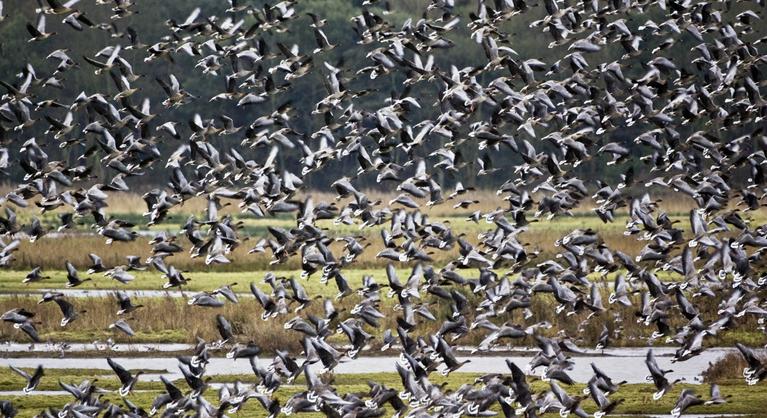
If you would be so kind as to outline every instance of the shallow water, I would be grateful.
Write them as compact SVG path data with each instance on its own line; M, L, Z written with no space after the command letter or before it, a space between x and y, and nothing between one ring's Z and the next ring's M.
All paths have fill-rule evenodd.
M67 347L66 351L104 351L149 353L154 352L170 352L191 350L195 345L183 343L121 343L109 348L100 341L98 348L92 343L64 343ZM621 347L602 350L584 349L582 354L570 353L571 357L580 357L584 356L595 357L645 357L648 349L647 347ZM525 355L528 354L532 355L540 350L536 348L519 346L499 346L485 352L468 356L475 347L467 346L455 346L455 351L459 353L466 353L466 357L491 357L514 353ZM32 346L28 343L7 342L0 344L0 353L7 352L60 352L59 344L43 343ZM653 347L654 355L658 357L668 357L674 355L676 348L672 347ZM736 351L730 347L715 347L704 351L704 355L710 352L721 352Z
M39 289L39 290L24 292L11 292L0 295L0 297L24 296L41 297L46 291L63 293L67 297L79 298L98 297L113 297L116 293L117 289ZM162 298L166 297L177 298L189 298L201 292L198 291L160 290L137 290L119 289L127 294L130 298ZM253 297L251 293L237 293L237 296L242 298Z
M19 396L36 396L40 395L45 396L67 396L71 395L67 392L62 390L36 390L30 393L26 393L21 390L16 391L0 391L0 397Z
M97 237L102 236L95 232L84 230L79 230L71 231L72 230L62 232L54 231L48 232L39 239L57 239L75 237ZM153 237L160 232L173 232L178 230L177 228L173 228L169 226L168 228L157 228L156 230L140 229L133 229L137 234L138 236L145 237ZM21 230L14 237L24 240L28 239L29 235Z
M50 368L71 368L110 369L105 359L108 355L128 369L164 369L169 371L168 378L181 378L177 359L173 357L114 358L114 351L99 351L91 358L0 358L0 368L13 364L18 367L34 367L41 363ZM590 364L593 363L602 370L609 371L611 377L617 382L625 380L629 383L645 383L648 371L644 362L645 349L625 349L625 355L621 354L622 349L611 350L611 355L586 355L574 357L575 366L567 373L577 382L587 382L593 374ZM667 376L670 380L683 379L688 383L700 383L700 375L707 368L709 363L717 360L729 350L723 349L710 349L683 363L671 364L671 357L667 355L672 349L656 349L657 361L661 368L675 370ZM458 371L477 373L509 372L504 360L509 359L525 370L533 355L524 353L499 356L458 356L458 361L471 360ZM339 364L335 369L335 373L348 374L394 372L398 357L386 356L382 357L362 357ZM217 357L211 358L206 373L212 376L226 374L249 374L253 372L247 359L235 360ZM150 375L145 378L150 380L159 379L159 375ZM260 357L259 361L267 363L272 360ZM534 373L540 375L543 370L539 367ZM321 365L312 365L317 371L321 370Z

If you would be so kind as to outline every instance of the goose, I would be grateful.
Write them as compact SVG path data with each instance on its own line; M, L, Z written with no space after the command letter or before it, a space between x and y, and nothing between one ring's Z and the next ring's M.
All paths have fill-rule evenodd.
M98 75L105 71L110 71L116 63L119 56L119 54L122 50L122 45L117 45L113 47L108 47L102 51L106 52L102 55L107 55L108 57L107 62L101 62L87 56L82 57L90 64L96 67L95 74ZM119 83L118 86L119 89Z
M553 381L549 381L551 389L561 404L562 406L559 412L562 417L566 416L571 413L573 413L581 417L587 417L588 415L581 409L579 405L582 399L579 397L571 397L556 383Z
M149 414L155 414L159 408L165 405L170 406L178 405L184 398L184 396L180 389L176 386L164 376L160 376L160 379L163 384L166 392L156 397L152 404L152 408Z
M0 318L3 321L12 323L14 328L22 331L35 343L40 342L40 340L35 324L32 319L35 315L35 313L26 310L22 308L15 308L4 313Z
M597 406L599 410L593 414L595 418L601 418L606 415L611 413L615 408L623 402L623 399L613 400L615 401L610 400L606 397L605 393L600 390L597 386L595 382L589 382L588 387L589 393Z
M34 26L28 22L26 26L27 30L32 37L29 40L29 42L40 41L47 39L56 34L55 32L46 32L46 19L44 14L38 14L37 17L36 23Z
M468 359L460 361L454 355L452 347L442 337L438 337L436 351L442 359L445 368L440 373L444 376L448 376L452 372L457 370L472 360Z
M759 359L754 350L740 343L736 343L735 345L744 359L746 359L747 367L743 369L743 375L745 378L748 385L753 385L766 378L767 378L767 368L764 362Z
M35 316L35 313L28 311L23 308L14 308L4 313L0 318L4 321L9 322L14 324L14 326L25 323Z
M70 288L79 286L85 282L93 279L90 278L80 279L78 273L77 269L69 261L65 261L65 265L67 272L67 278L68 282L66 286Z
M338 332L344 333L347 337L352 345L352 348L345 353L352 359L356 358L358 354L368 343L373 337L373 336L366 332L360 325L358 320L352 318L342 322L337 326L339 327Z
M252 282L250 285L251 292L252 292L263 309L261 316L262 320L266 320L279 314L279 307L277 303L271 298L262 291Z
M62 22L68 25L72 28L78 31L83 31L84 29L83 25L94 28L95 24L81 12L76 11L72 13L67 15Z
M0 413L2 413L2 416L12 418L10 417L15 417L17 415L18 411L12 403L11 401L7 400L0 400Z
M245 346L237 345L232 348L232 350L227 353L226 357L231 358L235 360L239 358L252 358L256 356L262 352L261 348L252 341L250 341Z
M148 268L141 262L141 257L133 255L129 255L125 257L127 262L126 270L129 271L133 270L136 271L143 271Z
M91 274L103 272L108 270L104 265L102 259L97 255L93 253L89 253L88 256L91 261L91 265L88 267L87 274Z
M110 358L107 358L107 362L112 370L114 371L120 381L122 386L118 390L121 397L125 397L131 392L138 381L140 375L144 372L138 371L134 374L132 374L126 369L120 365Z
M727 398L731 397L731 395L722 396L720 392L720 387L716 384L711 384L710 389L710 399L705 401L705 405L718 405L723 404L727 402Z
M193 305L207 307L219 308L224 306L224 302L219 299L213 294L204 292L195 295L187 301L189 305Z
M590 394L590 386L592 383L603 392L609 395L618 391L620 386L627 383L626 381L622 381L615 384L610 377L593 363L591 363L591 367L595 374L591 378L588 383L589 385L584 391L585 394Z
M50 276L44 275L40 266L37 266L31 270L25 277L22 283L29 283L38 282L43 280L50 279Z
M697 405L701 405L705 403L692 389L684 389L680 394L671 412L672 417L677 418L689 408Z
M84 311L76 311L75 307L71 303L66 300L62 298L57 298L53 300L59 307L64 317L61 319L60 324L63 327L67 326L70 323L79 317L79 314L86 312Z
M105 272L104 275L113 279L123 284L128 284L136 278L125 270L124 270L122 266L118 266Z
M133 313L136 310L143 307L143 305L133 305L131 300L128 294L125 291L119 290L115 294L120 308L117 312L117 315L125 315Z
M653 395L653 400L658 400L671 389L672 385L680 381L679 379L673 383L669 382L665 375L673 371L674 370L664 370L659 367L652 351L650 348L647 353L645 362L650 372L650 376L647 377L647 380L652 380L657 390Z
M216 317L216 326L221 338L217 344L220 347L227 343L235 341L235 335L232 327L228 320L221 314L217 314Z
M47 4L47 7L44 7L43 10L46 14L67 15L77 11L71 7L79 2L79 0L70 0L63 4L62 4L57 0L46 0Z
M108 326L108 329L116 329L124 333L130 337L135 336L135 333L128 322L123 319L119 319Z
M10 366L11 370L15 373L19 375L27 381L27 383L23 390L24 394L29 393L35 390L39 384L44 374L44 370L42 365L38 365L32 375L23 370L13 366Z

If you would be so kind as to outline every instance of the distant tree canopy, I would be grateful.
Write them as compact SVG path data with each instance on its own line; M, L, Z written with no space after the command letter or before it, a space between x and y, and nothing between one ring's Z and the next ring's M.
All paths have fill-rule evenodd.
M181 141L163 140L157 146L168 153L191 135L189 123L197 113L204 122L226 114L239 127L244 127L286 105L291 107L290 129L310 148L315 148L321 136L315 135L330 119L349 109L346 103L330 112L312 112L327 93L327 63L342 70L341 75L348 89L361 93L354 101L354 111L375 112L387 98L414 97L421 107L409 109L408 122L412 127L440 117L441 80L422 82L411 86L405 85L406 71L392 71L373 78L361 69L374 64L369 54L383 47L378 41L362 44L351 19L368 9L396 30L407 24L413 27L428 23L417 19L428 3L424 0L381 0L365 6L361 0L302 0L295 3L297 14L288 31L263 31L251 39L243 40L266 50L271 54L248 70L267 76L266 70L285 58L279 45L305 52L317 47L308 12L328 21L322 29L335 48L313 57L313 72L287 82L279 72L270 75L277 90L262 103L239 107L236 100L210 100L225 90L234 60L213 53L234 41L222 35L219 46L216 42L197 45L192 35L186 48L147 62L147 48L176 36L190 36L185 33L175 34L168 21L183 22L196 7L202 9L197 21L230 24L242 21L242 28L249 28L257 22L251 14L226 12L230 4L222 0L192 0L184 1L144 0L137 2L134 15L112 20L111 6L94 7L93 0L83 0L79 5L96 26L75 30L56 15L48 16L47 29L58 34L41 42L29 42L25 25L36 21L35 2L27 0L5 0L5 19L0 26L0 79L9 84L19 84L27 66L33 69L46 99L60 100L66 106L82 92L88 95L99 92L112 96L119 92L107 71L97 75L84 57L94 58L102 48L123 44L121 56L131 65L138 78L131 84L140 90L128 99L135 107L148 98L152 109L160 106L165 96L156 79L167 79L172 73L194 98L191 104L164 111L161 117L152 121L143 133L155 135L154 128L167 121L177 122ZM558 80L573 74L574 65L566 51L568 44L550 47L555 38L540 30L548 13L540 3L526 13L507 19L493 36L504 47L512 48L512 60L479 75L480 86L499 76L520 91L545 79ZM472 38L470 26L478 10L478 1L456 0L452 15L443 17L446 24L456 16L460 21L443 35L450 43L435 45L419 58L425 61L433 56L435 66L448 75L452 68L483 68L489 61L482 43ZM75 160L92 141L77 141L88 136L81 130L92 121L92 114L75 113L76 128L69 134L71 146L59 148L61 141L45 134L48 124L43 120L24 130L15 130L8 121L0 121L4 140L12 155L29 137L36 137L53 159L61 156ZM645 37L639 54L630 58L632 65L625 65L620 42L609 42L599 51L585 57L591 62L620 62L627 78L641 78L653 50L667 39L656 35ZM506 148L478 152L476 145L466 146L461 177L468 183L477 183L476 159L485 157L497 168L508 168L521 161L519 156ZM551 149L552 143L543 139L546 133L560 129L558 121L539 120L534 138L514 124L502 126L500 134L529 141L539 150ZM326 187L338 177L338 171L355 172L356 158L343 158L306 177L308 187ZM628 167L599 164L600 155L593 155L576 170L587 178L614 181ZM479 140L469 136L472 122L497 120L498 103L481 103L469 122L456 127L455 138L472 142ZM447 142L439 138L425 142L409 155L396 148L383 158L404 164L414 156L424 157ZM615 141L632 148L639 128L622 126L592 138L601 143ZM691 34L682 33L664 52L669 59L690 55L691 48L699 43ZM668 18L653 7L649 13L636 12L624 22L632 32L641 33L640 26L654 19L659 23ZM47 56L56 49L64 49L81 70L56 73L57 60ZM207 139L222 152L241 142L248 129L241 129L239 133ZM115 172L99 165L100 153L87 153L96 181L106 182ZM163 182L167 175L151 175L167 169L153 164L142 178L128 180L140 186ZM281 147L280 162L291 168L302 156L301 147ZM480 186L496 186L510 177L505 169L484 176ZM356 180L357 187L377 187L375 175L364 175ZM245 151L245 158L268 153L268 147L258 147ZM63 119L67 110L52 108L43 111L56 119ZM512 70L517 65L536 79L524 81ZM223 68L217 71L203 71L208 58ZM701 75L699 67L679 68L694 78ZM17 168L5 178L18 182L24 174ZM454 182L447 171L438 174L445 186ZM736 3L722 18L731 19L740 9ZM138 34L137 47L130 47L129 30ZM250 7L263 8L265 1L249 1ZM589 22L595 28L603 27L609 20ZM701 129L694 121L686 127L691 132ZM438 17L443 10L429 11L431 18ZM760 20L753 36L757 37L763 26ZM130 131L115 134L119 142ZM485 1L491 8L502 2ZM404 55L414 58L414 52L406 50ZM594 91L594 98L601 97L603 92ZM622 88L603 84L599 88ZM258 90L246 86L242 92ZM709 40L716 34L702 34ZM289 82L291 89L280 89Z

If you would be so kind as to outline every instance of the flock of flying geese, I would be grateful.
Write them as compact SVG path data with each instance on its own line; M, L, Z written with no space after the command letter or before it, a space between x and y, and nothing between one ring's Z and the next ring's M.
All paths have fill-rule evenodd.
M271 254L275 265L300 257L301 279L266 276L270 291L250 284L265 321L280 321L302 339L302 354L277 351L272 363L263 363L257 335L247 344L222 314L216 317L220 341L198 343L192 356L179 358L188 391L163 378L165 390L147 410L129 400L139 376L108 359L121 383L122 404L105 402L95 382L60 386L75 398L59 409L41 412L46 417L225 416L255 398L271 418L281 413L320 412L330 417L377 417L390 408L400 417L535 416L549 412L586 417L581 401L592 398L599 418L620 405L620 383L592 364L594 374L583 394L568 393L571 354L582 351L569 336L534 318L532 300L553 294L552 310L605 324L595 347L604 349L619 330L607 326L622 309L636 310L639 323L653 331L648 344L658 340L679 347L673 359L681 363L703 352L711 338L748 321L764 333L767 227L750 224L748 213L764 206L767 154L764 38L759 38L764 1L596 0L573 1L471 0L477 6L467 17L456 13L455 0L430 0L422 14L396 25L387 20L396 13L386 1L366 0L350 25L358 48L369 50L363 63L329 63L324 56L337 45L325 33L326 19L303 11L299 0L284 0L272 5L230 0L217 15L205 16L198 7L182 20L168 19L165 37L143 40L131 26L111 35L114 43L83 57L70 56L66 49L51 50L44 63L23 63L15 79L0 80L0 169L24 178L4 199L4 216L0 216L0 265L11 267L22 238L35 242L53 229L64 231L88 223L109 243L137 240L135 224L109 216L109 192L131 190L127 183L150 173L168 173L169 182L144 194L147 225L161 223L172 209L197 196L207 199L207 211L186 221L179 237L161 233L152 238L149 260L129 256L125 266L110 268L92 253L87 273L104 272L122 284L133 280L130 270L153 269L168 280L164 288L182 287L188 280L172 263L185 252L210 264L230 263L228 254L245 241L240 222L218 210L233 202L247 216L296 215L295 228L272 227L250 252ZM26 24L30 43L67 36L66 31L119 31L116 26L141 16L139 1L37 0L36 21ZM451 343L470 333L486 335L475 351L526 338L541 349L525 370L507 361L509 371L487 374L452 391L429 381L435 370L445 375L462 368ZM629 213L624 238L643 242L642 252L630 255L608 247L595 229L575 229L556 241L556 255L548 258L521 238L531 221L568 215L591 202L603 223L614 222L617 212ZM307 365L321 363L324 372L355 358L377 337L383 350L398 350L402 392L373 381L368 393L340 393ZM476 240L453 232L449 223L433 220L419 208L450 203L458 211L476 204L464 182L492 174L507 179L497 190L504 206L487 213L476 211L468 219L488 227ZM329 237L316 221L333 219L333 223L381 228L381 259L389 261L386 285L367 277L357 296L343 275L372 244L360 236ZM205 370L212 350L250 361L257 383L222 386L216 404L207 400ZM300 284L303 279L337 284L337 299L360 297L348 313L335 309L333 298L323 298L323 315L288 316L289 307L318 303ZM231 102L253 122L240 127L225 113L209 119L196 113L187 125L167 118L168 110L206 101ZM337 195L335 203L296 198L312 174L351 160L354 172L340 173L330 187ZM279 97L304 76L320 78L328 93L307 116ZM51 94L78 70L113 79L117 94L89 91L63 101ZM487 58L463 69L434 61L466 33ZM649 194L657 192L695 202L686 226L679 225ZM767 379L767 365L756 349L736 344L748 367L742 372L748 385ZM514 51L518 36L539 37L560 58L550 63ZM19 307L1 316L35 342L40 342L34 313ZM693 405L726 403L715 384L707 400L690 389L683 390L671 414L678 416ZM189 304L216 308L243 298L227 286L194 296ZM51 229L36 218L20 225L14 210L32 203L43 213L59 208L61 224ZM225 78L225 91L202 98L181 86L191 77ZM384 77L396 78L398 90L379 102L361 98L371 92L351 88ZM81 313L62 293L48 292L39 301L60 306L62 327L73 327ZM649 349L646 361L658 400L674 385ZM119 320L110 326L130 336L134 333L126 315L143 308L118 289ZM389 203L370 200L357 181L368 177L400 194ZM396 329L379 332L383 288L400 309ZM585 160L602 171L609 166L621 172L619 183L577 177ZM315 50L281 44L280 35L288 30L314 32ZM141 73L141 65L165 59L176 72L149 79ZM280 401L273 393L303 374L307 387ZM526 34L514 36L504 29L520 15L535 16ZM32 392L45 377L42 365L32 373L12 368L29 382L23 391ZM549 390L532 391L527 373L540 367ZM159 86L166 95L162 103L151 103L138 86ZM88 280L67 260L67 286L76 287ZM456 249L459 255L445 265L433 266L432 254ZM443 319L429 309L431 299L445 300L452 307ZM110 22L93 21L92 7L111 7ZM423 321L443 321L437 334L418 333ZM318 121L312 131L299 131L293 122L300 117ZM92 184L94 164L109 174L109 182ZM349 338L346 348L327 343L334 330ZM405 282L396 277L395 263L413 267ZM606 304L601 292L608 273L615 279ZM11 418L16 410L9 401L0 401L0 414ZM34 282L47 278L37 267L23 281ZM57 147L70 151L67 160L48 157ZM51 18L64 21L57 34L46 27ZM713 316L700 313L703 302L718 306ZM181 56L193 58L194 68L178 68ZM500 154L510 155L508 167L492 163ZM676 45L689 45L681 55L665 56ZM0 26L9 12L0 3ZM341 251L330 249L335 239L344 243ZM611 140L629 132L634 141ZM299 155L297 166L281 156ZM423 85L429 94L409 94Z

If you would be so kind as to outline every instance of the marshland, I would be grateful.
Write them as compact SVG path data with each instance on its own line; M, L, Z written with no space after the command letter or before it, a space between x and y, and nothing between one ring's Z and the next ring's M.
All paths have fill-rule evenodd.
M350 418L575 417L761 417L767 404L767 154L764 1L592 0L274 0L0 0L0 418L305 417Z

